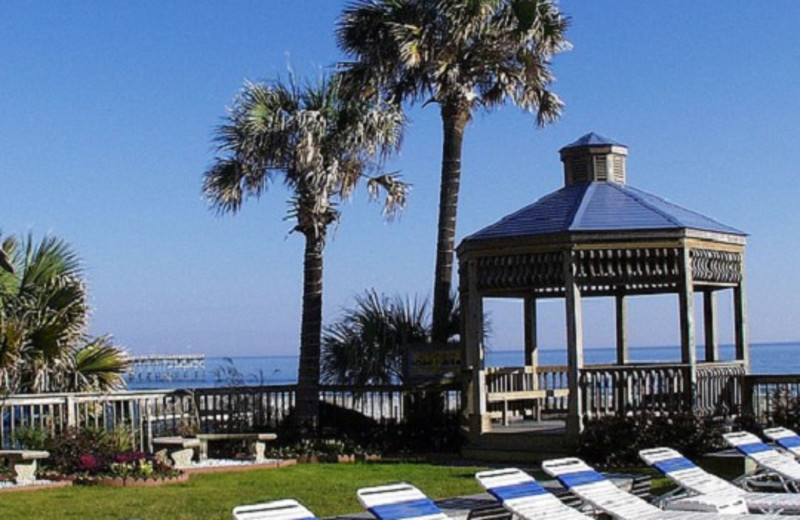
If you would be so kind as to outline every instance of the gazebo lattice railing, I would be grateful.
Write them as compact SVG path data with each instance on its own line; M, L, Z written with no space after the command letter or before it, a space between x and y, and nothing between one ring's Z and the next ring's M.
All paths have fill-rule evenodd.
M575 279L584 295L616 295L622 289L628 294L647 294L677 291L681 278L682 249L678 248L652 247L619 248L603 249L578 249L570 251ZM523 286L535 294L562 297L565 291L564 258L567 252L557 250L544 252L480 256L476 261L478 274L477 285L479 291L492 295L518 291ZM693 248L690 255L692 272L696 283L736 284L742 281L742 255L738 252L711 249Z

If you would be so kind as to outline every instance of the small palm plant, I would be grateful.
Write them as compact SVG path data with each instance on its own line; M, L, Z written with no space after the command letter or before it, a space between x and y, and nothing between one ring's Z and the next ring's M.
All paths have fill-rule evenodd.
M67 243L57 237L47 236L37 243L30 235L23 239L8 236L2 244L11 269L0 271L0 386L7 393L35 393L59 391L107 391L125 386L123 377L128 367L128 359L123 350L112 344L110 337L90 338L87 333L89 314L88 297L78 256Z
M341 319L326 327L323 338L323 356L322 361L324 381L331 384L346 384L358 387L375 384L385 385L403 382L403 364L408 345L425 343L429 334L427 303L413 299L380 295L373 289L355 297L355 306L344 311Z
M428 302L411 297L398 295L391 297L378 293L374 288L355 296L354 307L344 309L341 316L324 330L322 359L323 379L326 383L352 385L358 387L366 385L385 385L407 383L405 365L408 358L410 346L426 344L430 340L431 320ZM449 344L457 345L459 341L461 318L458 298L454 294L448 301L449 316L446 335ZM491 324L486 316L484 324L487 339L491 332Z
M329 227L340 219L339 204L348 198L362 178L368 177L367 188L372 199L384 192L384 213L390 217L405 204L408 187L393 175L380 173L384 160L397 149L403 125L402 113L379 100L345 99L342 95L340 78L334 77L301 87L291 77L288 83L277 81L267 84L246 83L216 134L218 153L213 165L205 172L203 188L206 197L219 212L236 213L247 198L260 196L268 189L270 182L279 178L291 192L288 216L294 223L293 230L305 238L302 322L296 418L302 425L315 425L318 417L318 390L320 374L320 342L322 326L323 251Z

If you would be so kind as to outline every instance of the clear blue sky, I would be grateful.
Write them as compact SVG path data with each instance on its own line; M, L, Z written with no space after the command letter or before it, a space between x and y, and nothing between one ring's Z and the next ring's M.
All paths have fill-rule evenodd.
M299 345L302 239L287 232L285 194L279 186L235 216L217 217L200 195L201 175L212 160L211 134L245 79L267 80L286 73L288 62L302 76L314 76L340 58L332 30L344 2L331 0L185 1L3 1L0 5L0 227L3 233L57 234L75 246L84 261L94 309L92 331L112 334L133 353L188 352L229 355L295 354ZM539 131L531 118L510 107L491 114L477 113L466 134L458 240L562 186L558 148L591 130L630 146L628 183L750 233L747 260L750 338L754 342L797 340L799 311L800 195L798 152L800 110L800 3L793 1L564 1L560 7L574 19L568 35L575 48L555 59L556 90L566 102L566 112L558 123ZM385 223L363 192L356 194L326 250L324 314L328 322L364 288L428 296L431 290L440 153L440 133L437 109L414 107L401 155L387 166L415 185L409 207L398 222ZM635 298L631 306L631 341L635 346L678 343L677 298ZM519 348L522 328L519 302L488 302L495 330L491 345L496 349ZM613 343L611 301L586 302L587 346L604 346ZM541 305L541 340L547 348L563 343L563 303L556 301ZM725 314L720 319L720 339L729 342L733 328ZM730 308L730 299L723 296L720 307Z

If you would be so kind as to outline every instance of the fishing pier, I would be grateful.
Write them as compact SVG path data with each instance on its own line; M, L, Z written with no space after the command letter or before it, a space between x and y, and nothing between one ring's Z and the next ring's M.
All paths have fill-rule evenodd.
M130 381L189 381L202 380L205 376L205 354L180 354L178 355L150 355L132 356L131 361L131 371L129 377Z

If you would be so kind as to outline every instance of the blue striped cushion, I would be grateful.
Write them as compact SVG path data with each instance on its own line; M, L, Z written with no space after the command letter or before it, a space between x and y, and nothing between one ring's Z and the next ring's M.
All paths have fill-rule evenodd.
M602 481L607 480L600 474L593 470L587 470L578 472L570 473L558 476L558 479L565 487L570 488Z
M501 502L512 499L523 497L539 495L547 493L545 489L535 481L529 481L521 483L497 487L488 490L490 494L491 494Z
M759 442L757 443L745 444L737 446L740 451L746 454L754 454L762 452L772 451L773 449L765 444Z
M683 457L678 457L680 458L667 459L654 463L653 466L665 474L681 470L697 468L695 464Z
M777 441L780 445L786 448L795 448L800 447L800 436L794 436L778 439Z
M381 520L396 520L407 519L441 513L441 510L429 499L418 499L418 500L375 506L368 510Z

